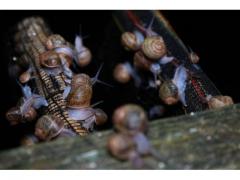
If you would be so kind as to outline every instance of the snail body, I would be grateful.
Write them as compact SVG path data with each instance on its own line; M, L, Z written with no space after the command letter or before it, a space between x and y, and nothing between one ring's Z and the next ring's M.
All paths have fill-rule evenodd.
M161 36L148 36L150 37L146 37L141 47L142 52L144 53L146 57L153 60L157 60L164 56L167 52L167 48L163 39Z
M141 132L145 132L147 131L148 121L147 116L145 112L140 106L132 104L126 104L128 105L124 105L116 109L113 115L113 121L115 126L118 131L123 132L131 132L133 133L137 131Z

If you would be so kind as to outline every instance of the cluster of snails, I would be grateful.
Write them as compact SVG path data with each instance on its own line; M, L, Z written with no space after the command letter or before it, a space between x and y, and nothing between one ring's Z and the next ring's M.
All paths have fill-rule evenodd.
M136 168L142 168L144 164L142 157L147 155L151 155L158 159L160 159L159 155L151 145L145 134L147 133L148 125L148 121L147 116L144 110L140 106L133 104L126 104L116 109L113 115L113 120L114 126L117 132L112 135L108 140L107 146L110 153L115 157L120 160L127 161L125 160L131 161L132 165Z
M45 141L53 139L57 137L75 136L76 132L66 126L61 118L53 114L46 113L47 108L52 108L50 102L48 102L47 98L42 95L34 93L30 87L31 82L33 79L37 87L38 81L44 79L48 84L52 77L58 84L60 93L62 91L62 98L57 99L68 115L70 120L77 124L79 124L89 132L93 129L94 124L100 125L106 122L108 115L100 109L96 109L91 106L92 90L93 83L101 82L98 78L100 72L100 68L95 78L91 78L86 74L75 74L70 68L75 63L81 67L87 66L91 61L92 56L90 50L83 45L82 39L80 36L76 36L75 41L75 46L68 42L61 36L57 34L52 34L48 36L39 32L39 36L35 39L35 32L29 35L34 36L32 41L33 45L39 40L40 35L46 40L36 48L45 50L39 52L38 59L35 59L35 64L39 64L41 71L36 73L36 69L28 58L27 56L21 55L25 58L24 61L28 63L28 70L19 75L19 83L21 87L23 95L18 104L6 113L6 117L12 125L18 124L24 122L36 121L35 130L35 135L31 135L24 137L22 144L27 145L36 143L40 140ZM50 83L48 91L54 90ZM29 24L29 32L32 27L33 24ZM30 18L23 21L24 22L28 22ZM27 50L33 48L29 46ZM40 19L34 19L35 22Z

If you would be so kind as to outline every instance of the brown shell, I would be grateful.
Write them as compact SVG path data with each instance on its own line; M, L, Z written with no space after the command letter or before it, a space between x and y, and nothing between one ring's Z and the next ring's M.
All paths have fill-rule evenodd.
M214 109L223 107L228 106L234 104L234 103L231 97L229 96L215 96L211 98L208 102L209 109Z
M144 110L140 106L133 104L128 104L120 107L115 110L113 116L113 121L116 128L118 130L121 132L137 132L135 131L142 132L146 132L147 130L148 123L148 119L146 114Z
M81 108L90 107L91 100L92 96L92 87L86 84L87 85L81 85L77 87L73 88L72 88L67 98L67 106L73 108Z
M59 67L61 64L60 58L58 54L56 52L52 51L48 51L46 52L41 54L40 57L40 61L41 65L45 67L52 68Z
M115 157L121 160L129 160L131 154L135 149L135 145L132 139L132 137L126 134L122 134L118 133L113 135L109 138L107 143L107 147L110 153Z
M44 140L49 140L55 137L60 133L64 126L64 121L63 121L59 118L53 115L45 115L38 119L38 120L35 127L35 134L39 139Z
M143 53L144 52L139 51L135 53L134 56L133 60L134 64L134 66L140 69L149 70L152 63L151 61L147 59Z
M117 65L114 69L113 75L115 79L116 80L121 83L126 83L130 81L131 79L131 75L128 69L125 64L120 63L120 64Z
M19 123L23 120L23 118L20 111L18 107L12 107L12 108L8 110L6 114L6 118L10 123L11 125L15 125Z
M176 104L179 100L178 93L178 89L176 85L171 81L166 81L162 83L159 90L159 96L165 104L170 105Z
M78 54L77 64L81 67L85 67L86 66L91 62L92 56L91 52L88 48L84 47L83 48L82 52Z
M149 36L151 37L147 37L144 41L141 48L143 52L148 58L153 60L157 60L164 56L167 52L167 49L164 41L162 37L158 36Z
M139 49L141 44L138 43L137 38L135 34L131 32L124 32L121 37L121 42L125 49L127 50L131 50L135 51Z
M19 77L19 81L22 83L27 83L31 78L31 73L27 71L23 72Z
M81 73L79 74L77 74L73 76L71 83L71 88L73 88L73 89L81 85L87 85L91 86L92 84L90 76L86 75L88 74Z
M56 48L61 47L66 44L66 41L65 40L61 35L57 34L53 34L48 37L46 42L45 45L48 50L51 50Z
M36 119L37 115L37 111L32 107L30 107L30 108L24 116L24 119L27 121L34 121L32 120Z
M96 122L95 120L96 125L101 125L105 123L106 123L108 116L107 118L107 114L102 110L100 109L96 109L94 110L95 112Z

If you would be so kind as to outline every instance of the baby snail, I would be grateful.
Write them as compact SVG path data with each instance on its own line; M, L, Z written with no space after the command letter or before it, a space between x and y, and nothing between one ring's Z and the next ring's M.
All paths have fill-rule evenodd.
M208 96L207 98L209 109L214 109L223 107L228 106L234 104L234 103L231 97L229 96L212 96L214 97Z
M43 67L50 68L55 68L60 66L61 64L61 62L59 56L56 52L52 51L48 51L46 52L41 54L40 57L40 62Z
M138 51L134 54L133 63L134 61L134 66L140 69L147 70L149 70L151 66L152 62L147 59L143 53L144 52Z
M39 142L38 138L36 136L32 135L27 135L25 136L20 140L20 144L24 146L31 146Z
M144 53L146 57L154 61L154 60L158 60L162 57L167 53L167 48L163 39L161 36L148 36L150 37L146 37L141 47L142 52Z
M177 103L179 100L178 93L178 89L176 85L170 80L166 80L168 81L164 81L161 85L159 89L159 96L164 103L168 105L172 105Z
M84 67L88 65L91 62L92 56L91 52L88 48L83 45L82 38L80 36L76 36L75 41L75 48L77 52L77 57L76 61L77 63L80 67Z
M125 63L119 63L114 69L113 75L115 79L116 80L121 83L126 83L130 81L131 79L131 69L132 71L131 65L129 68L129 64Z
M140 49L141 46L144 40L144 37L140 32L136 31L134 33L130 32L124 32L121 37L121 42L125 49L128 50L136 51L136 50Z
M139 132L145 132L147 131L148 121L147 116L145 112L140 106L132 104L126 104L128 105L124 105L116 109L113 115L113 119L114 125L117 130L121 132L134 133L138 131Z
M51 115L45 115L38 119L38 120L35 127L35 135L41 140L50 140L54 138L60 134L64 127L64 121L63 121L59 118L55 116Z
M105 122L106 124L106 122L108 118L106 114L103 110L99 109L94 109L95 114L96 118L95 122L97 126L98 125L103 125Z

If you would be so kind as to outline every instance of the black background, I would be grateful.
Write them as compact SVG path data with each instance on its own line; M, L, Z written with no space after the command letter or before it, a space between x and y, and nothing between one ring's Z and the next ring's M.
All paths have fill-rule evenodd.
M240 75L238 74L240 70L238 65L240 48L239 44L240 40L240 30L239 23L240 11L162 11L163 13L185 44L190 46L200 57L200 65L205 72L215 84L222 94L232 96L235 102L239 102L240 98L239 94L240 90L239 81ZM9 53L11 51L8 45L8 37L12 27L24 17L35 15L39 15L45 18L53 31L60 34L69 41L73 42L75 34L79 32L79 25L81 24L81 31L83 36L88 36L85 40L85 44L96 54L105 36L105 28L111 20L111 11L86 11L80 10L78 11L0 11L0 65L1 81L0 86L1 90L0 107L0 148L9 148L18 145L19 138L22 132L26 130L26 125L22 125L17 127L10 127L5 119L5 112L12 106L14 106L20 95L20 90L15 81L8 76L8 65L10 60ZM105 99L114 101L114 95L111 96L113 90L105 87L101 92L101 96L94 99L95 101ZM100 64L95 59L91 68L83 70L88 72L93 76ZM107 81L111 81L109 74L105 72L101 78ZM114 107L109 108L106 104L101 107L108 110Z

